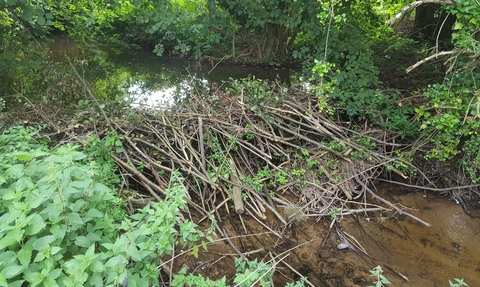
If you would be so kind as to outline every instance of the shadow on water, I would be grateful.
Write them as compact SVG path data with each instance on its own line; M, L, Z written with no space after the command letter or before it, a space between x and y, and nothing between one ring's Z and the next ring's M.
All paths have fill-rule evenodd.
M96 62L112 73L118 73L120 77L129 78L119 82L128 97L136 98L134 102L136 106L161 107L171 107L194 91L198 94L234 84L234 80L250 77L266 80L277 80L290 86L292 79L299 76L299 71L288 69L225 64L221 63L209 63L171 57L159 57L148 51L140 50L134 50L118 53L96 50L87 61ZM65 54L75 57L84 57L85 53L81 53L81 47L68 38L59 37L49 44L50 58L55 61L65 61ZM98 71L92 74L99 75Z

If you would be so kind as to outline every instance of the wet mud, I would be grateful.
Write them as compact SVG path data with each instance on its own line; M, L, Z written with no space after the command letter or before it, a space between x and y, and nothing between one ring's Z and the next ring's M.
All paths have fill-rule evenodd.
M385 276L392 282L392 286L449 286L448 280L455 278L463 278L471 286L480 286L480 219L468 216L460 206L446 198L420 192L406 194L387 189L378 192L385 198L402 205L412 214L431 224L427 227L409 218L385 213L343 217L330 228L332 222L327 219L316 221L314 217L286 228L282 226L269 214L263 223L282 235L281 239L269 231L248 215L224 215L224 222L223 226L234 244L251 260L256 259L267 261L275 257L276 271L273 280L274 286L283 286L287 283L300 278L296 272L306 277L313 286L365 286L372 285L374 279L368 271L379 265L383 268ZM198 259L191 255L180 256L175 262L174 272L185 266L189 272L201 274L212 279L218 279L225 276L230 280L235 273L234 259L237 255L226 241L222 241L208 246L208 251L201 251ZM364 249L365 253L355 246L342 250L337 249L337 245L343 242L336 232L337 228Z

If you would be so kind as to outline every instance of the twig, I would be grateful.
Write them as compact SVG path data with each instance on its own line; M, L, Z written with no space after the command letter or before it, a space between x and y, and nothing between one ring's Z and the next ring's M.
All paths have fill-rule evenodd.
M436 59L441 56L449 55L453 54L457 52L456 50L451 50L453 51L443 51L430 56L425 58L411 66L407 68L406 69L406 73L412 72L411 71L424 63L433 59Z
M377 199L386 204L395 210L400 214L408 216L414 219L428 227L432 225L428 223L411 214L407 212L405 212L390 202L377 195L369 188L355 176L356 181L362 186L364 187L367 192L371 195L373 199Z

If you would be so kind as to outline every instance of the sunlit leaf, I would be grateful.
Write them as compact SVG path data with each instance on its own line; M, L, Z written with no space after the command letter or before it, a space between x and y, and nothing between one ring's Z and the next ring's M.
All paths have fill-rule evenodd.
M30 264L32 255L33 248L31 246L27 245L26 245L20 249L17 253L17 257L21 265L22 264L23 266L27 266Z
M6 267L0 272L7 280L14 277L21 273L27 267L23 266L17 265L14 265Z
M51 235L47 235L37 239L33 244L32 246L34 250L39 250L43 248L45 248L43 247L50 244L55 240L55 236Z

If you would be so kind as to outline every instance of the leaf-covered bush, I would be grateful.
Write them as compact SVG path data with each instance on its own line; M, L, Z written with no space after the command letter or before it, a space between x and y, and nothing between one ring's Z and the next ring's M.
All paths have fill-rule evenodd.
M184 201L185 190L177 174L172 179L171 188L165 191L166 200L144 208L128 219L122 208L122 202L110 188L96 180L106 175L99 176L98 171L95 161L87 160L87 154L79 151L77 146L68 145L52 150L34 140L35 131L22 128L9 128L0 137L0 286L77 286L115 286L128 282L128 286L158 286L158 281L162 256L172 252L174 244L180 243L189 247L203 235L192 222L181 220L180 211L186 208Z

